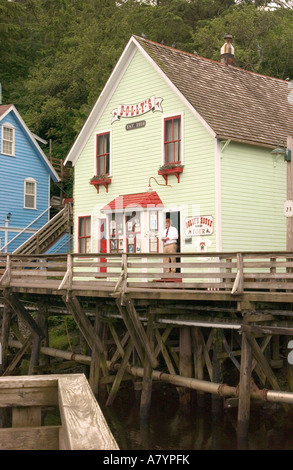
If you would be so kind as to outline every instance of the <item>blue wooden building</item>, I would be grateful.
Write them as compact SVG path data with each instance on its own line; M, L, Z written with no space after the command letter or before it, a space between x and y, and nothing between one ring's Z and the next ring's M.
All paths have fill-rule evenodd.
M50 218L50 183L59 181L59 176L38 143L38 139L28 128L14 105L0 105L0 235L0 252L7 252L11 253L48 222Z

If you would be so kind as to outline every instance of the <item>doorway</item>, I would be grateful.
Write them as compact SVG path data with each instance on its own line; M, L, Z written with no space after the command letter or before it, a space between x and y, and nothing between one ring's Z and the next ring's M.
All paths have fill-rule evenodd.
M107 253L107 220L105 219L99 219L98 222L98 237L99 253ZM107 272L107 267L100 267L98 272ZM100 262L106 263L108 259L104 258L100 258Z
M171 212L166 212L166 219L169 218L170 218L171 224L173 226L177 229L178 233L177 248L177 252L180 252L181 243L180 236L180 212L178 211L169 211ZM180 261L180 257L176 257L176 263L179 263ZM177 268L176 271L177 272L179 273L180 272L180 268Z

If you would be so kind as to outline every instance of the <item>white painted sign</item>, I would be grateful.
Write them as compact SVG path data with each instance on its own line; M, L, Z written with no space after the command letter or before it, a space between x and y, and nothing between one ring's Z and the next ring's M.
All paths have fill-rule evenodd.
M213 234L214 226L213 217L211 216L197 216L195 217L190 217L185 219L185 235L188 236L204 236L211 235Z
M293 215L293 200L286 200L284 204L284 215L287 217L292 217Z
M146 99L138 103L132 104L122 104L120 105L112 111L112 123L118 120L123 117L124 118L129 118L138 116L146 113L152 110L153 112L160 111L162 112L161 104L164 98L158 98L154 96Z

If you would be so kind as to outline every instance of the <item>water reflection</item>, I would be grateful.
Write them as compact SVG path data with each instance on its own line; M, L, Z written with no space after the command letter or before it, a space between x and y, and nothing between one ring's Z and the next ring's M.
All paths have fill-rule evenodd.
M203 407L199 408L195 400L187 411L180 408L179 401L176 396L167 394L162 390L154 391L149 419L146 424L140 422L139 411L139 399L132 390L122 390L116 398L112 406L106 407L100 403L102 409L113 434L121 450L237 450L236 434L237 418L237 408L223 410L220 414L211 414L211 397L206 395ZM292 416L286 414L280 406L268 406L251 409L249 440L249 450L293 450L293 423Z

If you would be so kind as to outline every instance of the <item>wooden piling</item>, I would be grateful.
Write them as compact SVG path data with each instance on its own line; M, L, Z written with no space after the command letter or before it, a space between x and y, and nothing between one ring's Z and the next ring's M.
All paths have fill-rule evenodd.
M97 399L99 391L100 368L100 356L99 351L96 345L96 343L94 343L91 356L91 361L89 377L89 383L94 394ZM95 335L100 336L101 325L100 318L99 314L97 312L95 315L94 325L94 329Z
M7 303L5 303L4 308L2 320L1 334L0 338L1 350L0 373L0 375L2 375L7 365L7 360L8 344L9 334L11 322L12 311Z
M252 350L249 342L247 337L248 333L242 332L242 341L241 362L240 371L239 394L237 422L237 446L238 450L247 450L248 446L248 434L250 415L250 404L251 382L252 358Z
M140 415L141 423L145 423L148 421L151 404L152 386L152 374L153 370L151 362L147 354L145 354L144 372L141 397L140 406ZM153 329L153 316L149 312L148 316L147 331L147 335L149 343L153 351L153 343L154 338Z
M184 326L179 328L179 371L181 376L188 377L192 377L192 351L191 342L190 327ZM191 390L182 389L180 395L180 405L184 408L191 404Z
M203 380L204 376L204 371L203 346L201 340L199 336L199 327L193 327L194 347L194 377L200 380ZM200 391L197 391L197 405L200 407L204 407L204 392Z
M218 329L213 329L213 354L212 358L213 372L213 379L212 377L213 382L222 383L222 377L221 364L219 358L219 356L222 350L222 343L221 338L219 334ZM212 413L220 413L222 410L222 398L217 395L212 395Z

